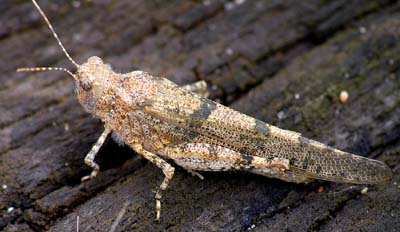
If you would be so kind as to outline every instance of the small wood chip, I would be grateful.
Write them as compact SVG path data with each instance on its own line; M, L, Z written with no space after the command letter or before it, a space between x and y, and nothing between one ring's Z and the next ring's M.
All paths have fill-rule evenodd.
M366 195L368 191L368 187L366 187L361 190L361 194Z

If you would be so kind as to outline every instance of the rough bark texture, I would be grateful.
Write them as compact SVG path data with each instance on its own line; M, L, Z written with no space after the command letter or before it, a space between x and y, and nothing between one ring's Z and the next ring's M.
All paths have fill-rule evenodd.
M155 223L154 191L163 179L161 171L126 147L120 147L109 138L97 157L103 171L97 179L82 184L79 179L91 171L83 162L83 158L102 131L102 124L81 109L73 92L74 84L64 73L16 74L15 68L27 66L72 66L64 56L41 19L29 1L2 0L0 7L0 182L0 231L75 231L78 215L80 231L108 231L116 224L115 231L317 231L400 231L400 5L395 1L325 0L293 1L187 1L107 0L85 1L39 1L71 55L81 64L91 55L101 56L117 70L122 72L139 69L185 84L204 78L209 84L212 98L257 118L285 129L295 130L309 137L347 151L384 161L393 169L394 179L388 185L368 186L368 194L360 194L363 187L320 181L308 184L295 184L244 173L205 173L203 182L179 168L163 199L161 223ZM348 90L350 98L343 105L337 97L341 90Z

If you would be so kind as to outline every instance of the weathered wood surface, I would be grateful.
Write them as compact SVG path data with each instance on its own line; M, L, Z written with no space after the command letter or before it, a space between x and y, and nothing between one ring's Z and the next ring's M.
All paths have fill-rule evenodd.
M384 161L394 170L394 180L386 185L368 187L368 194L360 194L363 187L319 181L309 184L295 184L244 173L204 173L205 180L201 181L178 167L174 179L163 196L162 223L155 223L154 191L163 178L161 171L126 147L121 147L109 139L97 158L103 170L98 178L83 184L79 179L91 171L83 164L83 158L102 131L101 123L83 111L73 93L74 84L64 73L16 74L14 69L25 66L64 66L72 68L29 1L3 0L0 5L0 181L1 229L5 231L75 231L78 215L80 231L109 231L120 213L122 217L115 231L273 231L400 231L400 5L395 1L325 1L321 0L299 1L128 1L39 1L71 55L81 64L91 55L98 55L121 72L138 69L185 84L204 78L209 83L213 98L255 117L283 128L298 131L309 137L345 150ZM340 90L347 90L351 96L344 105L337 100Z

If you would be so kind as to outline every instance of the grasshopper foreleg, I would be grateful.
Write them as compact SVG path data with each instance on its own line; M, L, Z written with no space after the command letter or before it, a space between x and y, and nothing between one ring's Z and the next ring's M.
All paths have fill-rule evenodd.
M93 168L93 169L90 175L82 177L81 180L82 182L87 180L92 179L96 177L99 171L99 166L98 164L94 162L94 160L100 148L103 144L106 138L111 131L111 129L107 127L105 127L105 129L98 139L89 152L86 156L84 160L87 165Z

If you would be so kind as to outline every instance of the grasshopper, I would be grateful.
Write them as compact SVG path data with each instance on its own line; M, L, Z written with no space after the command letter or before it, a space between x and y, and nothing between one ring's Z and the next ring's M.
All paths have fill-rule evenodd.
M290 182L300 183L318 179L345 183L364 184L377 184L389 181L392 176L391 169L381 162L341 151L313 140L303 137L298 133L278 128L222 105L207 98L207 86L203 80L190 85L179 86L165 78L153 76L145 72L135 71L128 73L115 73L109 65L104 63L101 58L95 56L89 57L86 63L79 65L73 60L64 47L48 19L35 0L31 1L42 16L65 55L78 70L74 73L65 68L49 67L19 68L18 72L50 71L55 70L64 71L75 80L77 97L86 111L103 121L105 129L85 158L85 163L93 169L90 175L83 177L82 182L98 176L99 166L94 160L97 153L108 135L112 133L117 140L128 145L139 154L160 168L165 176L155 195L156 205L156 220L160 220L162 192L166 189L174 174L174 168L166 160L171 160L188 171L203 179L203 176L195 171L211 171L242 170Z

